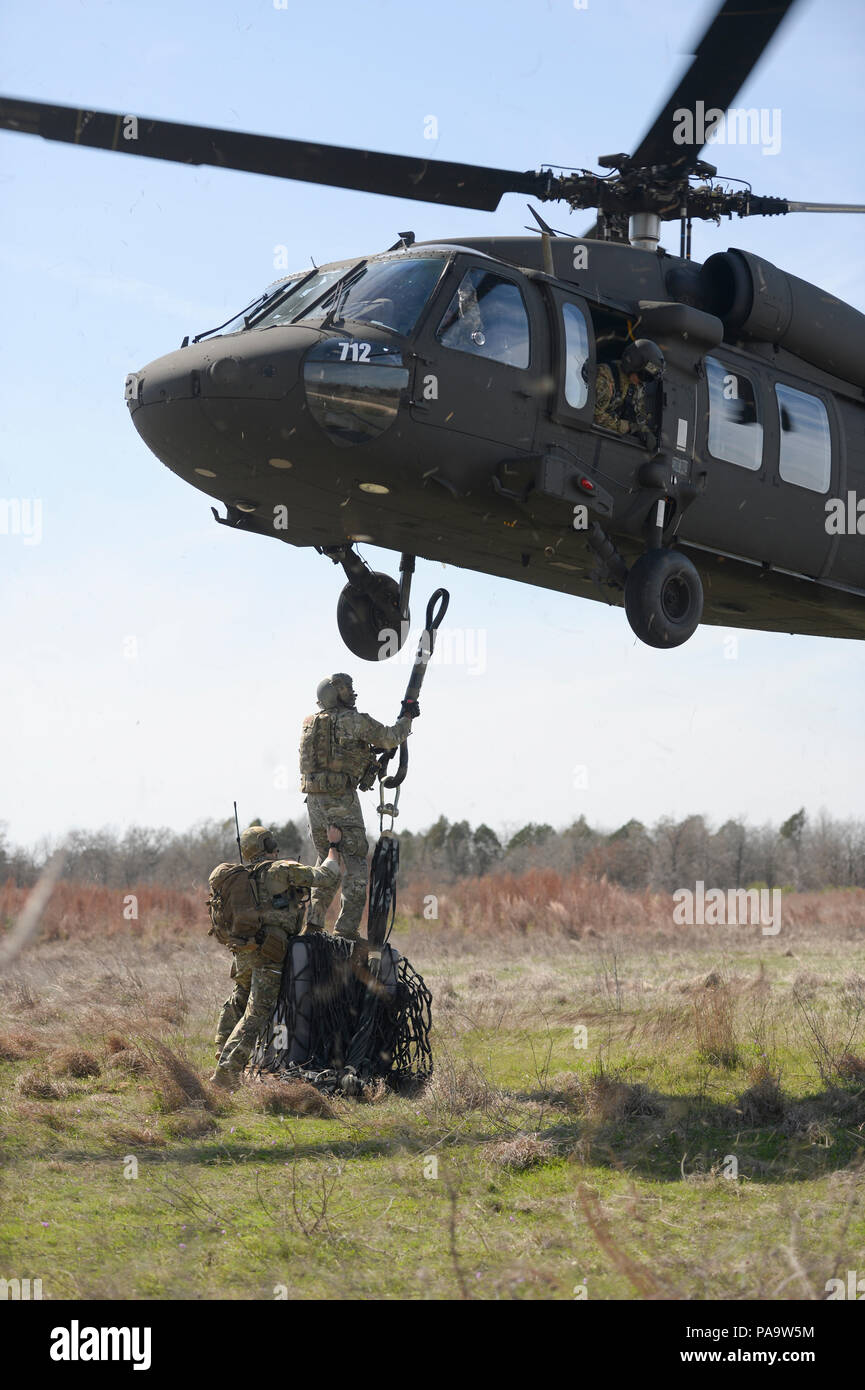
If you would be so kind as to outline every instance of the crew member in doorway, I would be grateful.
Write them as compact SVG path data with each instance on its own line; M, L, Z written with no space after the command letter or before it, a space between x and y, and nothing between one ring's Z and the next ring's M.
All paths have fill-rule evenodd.
M612 364L601 364L597 367L594 422L617 433L637 435L652 453L657 448L656 423L657 419L656 400L657 388L665 369L664 357L657 345L646 339L640 339L628 345L619 361Z

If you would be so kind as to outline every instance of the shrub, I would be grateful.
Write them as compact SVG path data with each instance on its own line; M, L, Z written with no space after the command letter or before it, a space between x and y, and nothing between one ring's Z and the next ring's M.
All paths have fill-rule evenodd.
M30 1099L51 1100L62 1099L66 1093L65 1088L53 1080L46 1071L34 1068L16 1078L15 1088L18 1094Z
M66 1075L76 1078L98 1077L101 1073L101 1067L95 1056L87 1051L79 1049L64 1049L54 1055L52 1063L53 1070L60 1075Z
M335 1112L329 1098L307 1082L295 1080L281 1081L262 1081L250 1091L252 1104L255 1109L268 1114L312 1115L324 1118L334 1118Z
M483 1152L484 1158L495 1166L511 1171L522 1171L547 1162L555 1156L555 1147L549 1139L542 1139L535 1135L519 1135L511 1139L496 1141L485 1144Z
M14 1030L7 1032L0 1033L0 1061L16 1061L32 1055L40 1049L38 1043L33 1035L25 1031Z

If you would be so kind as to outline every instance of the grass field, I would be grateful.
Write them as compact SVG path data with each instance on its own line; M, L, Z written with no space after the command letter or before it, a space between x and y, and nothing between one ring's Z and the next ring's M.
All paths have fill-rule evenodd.
M540 884L511 886L442 903L441 921L402 917L393 938L433 988L435 1076L429 1087L412 1097L373 1092L360 1101L323 1099L310 1089L252 1082L228 1098L207 1088L216 1010L227 992L228 956L162 898L144 922L88 932L86 900L78 925L53 926L2 981L0 1108L4 1162L0 1192L0 1277L42 1279L43 1298L182 1298L771 1299L824 1298L827 1279L865 1270L865 894L826 894L816 904L791 900L782 932L770 938L754 927L672 929L655 904L605 887L555 887L540 907ZM405 903L419 909L423 885ZM515 907L521 891L534 912Z

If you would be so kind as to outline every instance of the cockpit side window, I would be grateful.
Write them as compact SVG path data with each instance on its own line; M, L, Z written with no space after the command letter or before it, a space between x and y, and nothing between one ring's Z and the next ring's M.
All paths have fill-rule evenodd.
M708 356L705 360L709 397L708 450L711 456L753 471L761 469L763 456L763 431L758 398L753 381L736 368Z
M528 368L530 359L530 334L528 314L520 290L514 282L476 266L466 272L439 325L436 336L443 347L487 358L518 368Z

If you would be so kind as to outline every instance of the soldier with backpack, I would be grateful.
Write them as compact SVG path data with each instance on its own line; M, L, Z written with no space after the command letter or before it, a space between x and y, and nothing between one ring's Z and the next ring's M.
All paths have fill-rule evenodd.
M319 683L316 691L319 711L304 720L300 749L301 790L306 796L311 836L321 865L328 846L328 828L332 823L342 830L341 849L344 867L340 913L333 934L351 940L357 940L367 892L367 839L357 790L370 790L377 774L375 751L395 749L409 737L412 720L420 715L417 700L405 700L397 722L390 727L355 709L356 696L350 675L337 673ZM324 883L313 888L306 932L323 930L326 912L336 890L336 883Z
M289 939L300 932L311 887L326 887L332 896L340 882L340 870L337 847L343 835L334 824L326 828L327 857L313 868L294 861L277 859L278 842L264 826L253 825L239 835L243 864L222 863L211 873L209 883L211 894L208 903L212 925L210 934L233 951L232 979L235 986L221 1013L216 1033L217 1067L210 1079L214 1084L231 1090L238 1083L260 1032L269 1019L279 995L283 963Z

